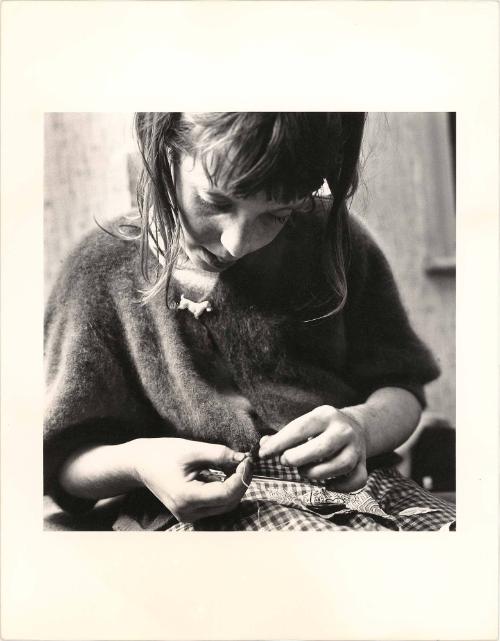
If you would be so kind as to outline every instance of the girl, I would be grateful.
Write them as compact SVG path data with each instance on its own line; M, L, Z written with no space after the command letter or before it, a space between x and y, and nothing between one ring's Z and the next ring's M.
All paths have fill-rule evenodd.
M395 471L393 451L415 430L425 401L422 386L439 375L433 357L410 328L386 260L363 226L348 213L346 203L356 188L364 113L139 113L135 124L144 167L138 190L140 221L118 220L108 234L94 231L70 256L48 302L46 318L47 409L45 431L45 489L64 510L80 515L90 510L99 499L123 495L114 529L437 529L453 520L452 507L432 497ZM332 197L322 199L316 195L326 180Z

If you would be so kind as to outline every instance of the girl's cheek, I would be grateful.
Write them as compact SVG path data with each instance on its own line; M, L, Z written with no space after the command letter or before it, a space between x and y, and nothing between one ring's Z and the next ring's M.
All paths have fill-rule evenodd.
M196 207L192 207L185 212L183 218L183 222L187 232L191 235L196 235L205 234L209 232L212 226L204 213L199 211Z
M204 221L202 220L197 222L192 232L193 239L200 244L205 245L209 250L211 245L213 249L219 245L222 232L215 224L209 221Z
M212 221L202 214L198 215L193 222L193 228L197 234L204 236L212 237L217 235L217 227Z

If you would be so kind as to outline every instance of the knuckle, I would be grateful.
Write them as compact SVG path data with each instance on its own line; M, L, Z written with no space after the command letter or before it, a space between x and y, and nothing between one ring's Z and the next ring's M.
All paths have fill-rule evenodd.
M317 407L314 411L314 413L317 418L321 420L330 420L336 415L337 411L332 406L328 405L324 405Z
M311 468L311 469L304 472L303 473L306 477L312 480L323 480L324 476L317 468Z
M348 450L345 454L342 467L347 470L351 470L355 467L356 463L357 465L358 457L356 453L353 449L348 449Z
M223 490L220 496L220 504L227 505L234 502L239 502L244 494L247 488L243 483L241 478L237 478L233 483L229 484L224 483L222 489Z
M210 444L211 456L221 458L225 457L227 449L229 449L225 446L220 444Z
M316 450L317 460L322 461L329 459L332 454L332 450L333 440L332 438L328 438L323 441L319 443Z
M224 483L223 483L220 489L220 501L226 502L231 500L235 491L235 487L234 484Z
M349 424L342 422L336 421L335 423L330 425L328 429L328 432L331 438L338 442L339 439L343 442L351 440L352 430Z
M339 436L339 426L335 423L330 422L330 423L327 427L324 432L324 438L331 444L337 441Z
M232 450L228 447L224 445L220 444L216 444L217 452L222 456L227 456L231 454Z
M233 455L234 453L232 449L224 445L218 444L214 446L217 448L214 452L214 454L218 460L224 463L229 463L233 462Z
M352 472L354 465L351 463L343 461L332 470L332 474L336 477L346 477Z

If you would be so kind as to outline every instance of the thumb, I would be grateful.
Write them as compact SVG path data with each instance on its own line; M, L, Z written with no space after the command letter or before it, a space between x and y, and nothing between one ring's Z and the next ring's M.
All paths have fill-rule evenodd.
M197 447L190 452L190 463L197 466L208 466L223 470L225 472L233 472L239 463L247 456L243 453L235 451L224 445L199 442Z
M253 475L254 465L250 457L246 457L237 467L235 473L231 475L225 480L224 484L228 490L241 499L241 498L249 487Z

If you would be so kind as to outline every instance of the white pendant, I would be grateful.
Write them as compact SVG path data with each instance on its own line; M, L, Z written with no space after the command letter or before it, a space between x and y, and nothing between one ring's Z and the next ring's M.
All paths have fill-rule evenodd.
M210 302L206 300L199 302L194 302L188 299L182 294L178 307L179 311L180 310L186 309L191 312L196 319L199 319L201 315L205 312L211 312L212 308Z

